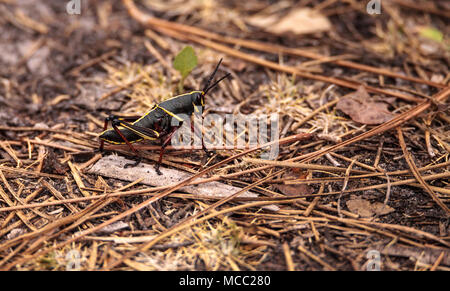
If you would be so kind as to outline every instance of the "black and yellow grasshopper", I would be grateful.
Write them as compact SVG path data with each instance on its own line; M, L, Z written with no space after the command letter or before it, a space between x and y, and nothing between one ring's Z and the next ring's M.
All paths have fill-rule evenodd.
M202 91L196 91L176 96L153 106L147 113L140 117L130 117L122 118L112 115L105 119L104 130L100 135L100 151L103 151L104 142L112 144L126 144L138 157L137 163L130 165L135 166L139 164L142 158L132 143L147 140L161 140L161 148L158 162L155 166L156 172L161 175L159 168L161 163L165 147L169 144L173 135L180 126L187 116L190 118L197 106L202 108L204 113L205 99L206 94L221 81L229 76L229 73L224 76L210 86L210 84L214 77L223 59L221 59L206 83ZM107 129L108 122L111 122L112 129ZM205 147L202 138L202 146L206 153L207 151ZM172 119L176 119L178 122L174 123Z

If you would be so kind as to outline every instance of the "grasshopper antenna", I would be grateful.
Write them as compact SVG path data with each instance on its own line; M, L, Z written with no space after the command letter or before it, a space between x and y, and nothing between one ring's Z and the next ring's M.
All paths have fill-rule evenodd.
M219 61L219 62L216 67L212 74L210 76L204 87L203 92L206 92L208 88L210 83L213 79L223 59L221 58Z
M220 82L231 75L231 73L227 73L226 75L221 78L212 85L204 90L204 95L206 95L209 90L213 88Z
M211 82L214 78L215 74L216 74L219 67L223 59L221 58L216 66L216 67L206 83L204 88L202 92L203 92L203 95L206 95L207 91L208 91L217 84L217 82L215 83L211 86L209 86Z
M213 84L210 86L209 86L215 75L216 74L219 67L223 59L221 58L215 69L211 75L206 83L204 88L202 92L203 92L203 95L206 95L209 90L213 88L221 81L226 78L230 76L230 73L226 74L225 76L221 78Z

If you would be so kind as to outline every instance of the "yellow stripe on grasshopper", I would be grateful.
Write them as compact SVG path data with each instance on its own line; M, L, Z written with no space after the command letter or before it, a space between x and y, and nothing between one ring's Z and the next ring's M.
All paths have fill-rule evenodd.
M123 145L127 143L124 141L120 142L109 140L105 138L99 138L102 140L108 143L116 145ZM128 141L131 143L139 142L145 139L143 138L140 139ZM110 130L106 130L101 133L102 134L107 131L111 131Z
M199 111L196 105L192 102L193 107L195 111L195 112L199 113Z
M156 138L150 137L140 132L129 127L124 124L121 125L121 126L131 131L142 138L141 140L144 139L151 140L155 140L159 137L159 133L156 131L152 129L148 129L153 131L157 137Z
M185 120L175 114L162 107L158 105L156 106L161 109L167 113L169 115L175 118L179 121L181 122Z

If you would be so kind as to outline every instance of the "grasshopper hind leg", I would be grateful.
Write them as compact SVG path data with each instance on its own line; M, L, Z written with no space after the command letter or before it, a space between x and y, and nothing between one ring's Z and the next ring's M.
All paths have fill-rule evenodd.
M137 157L137 159L135 163L128 163L124 165L124 168L135 167L138 165L139 165L143 158L141 155L131 144L122 133L118 127L119 124L120 126L120 122L119 120L114 118L112 121L112 126L113 128L116 132L125 142L128 146L133 152Z
M175 126L170 129L170 131L164 141L162 141L161 148L160 152L159 159L155 166L155 170L158 175L162 175L162 173L159 168L162 162L163 154L164 156L164 151L166 147L170 142L172 138L173 135L179 127L181 127L182 122L179 126Z

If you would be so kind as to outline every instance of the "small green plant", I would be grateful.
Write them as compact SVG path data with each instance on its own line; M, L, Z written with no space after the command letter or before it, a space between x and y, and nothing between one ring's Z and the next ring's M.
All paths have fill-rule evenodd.
M432 40L439 42L442 42L443 40L443 33L440 31L432 27L425 27L420 30L421 37L422 36Z
M185 78L187 77L192 70L196 67L198 62L197 57L194 50L191 46L186 46L183 50L179 52L177 56L174 59L173 64L174 68L180 72L182 77L178 85L178 89L180 93L183 91L183 86Z

